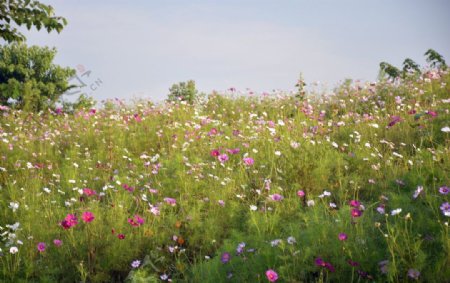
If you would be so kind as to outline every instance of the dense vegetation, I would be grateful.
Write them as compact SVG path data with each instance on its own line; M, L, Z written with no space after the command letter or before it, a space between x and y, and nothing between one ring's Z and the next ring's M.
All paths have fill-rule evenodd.
M130 107L117 100L102 110L87 109L70 115L58 109L32 113L1 107L0 128L0 280L14 282L107 282L128 280L132 282L182 281L193 282L339 282L373 280L377 282L419 280L425 282L443 282L450 277L449 199L450 173L450 75L444 70L427 70L415 78L366 84L345 84L332 94L319 96L305 92L301 83L301 94L275 94L256 97L237 96L233 90L225 95L213 94L192 104L184 102L154 106L144 102Z

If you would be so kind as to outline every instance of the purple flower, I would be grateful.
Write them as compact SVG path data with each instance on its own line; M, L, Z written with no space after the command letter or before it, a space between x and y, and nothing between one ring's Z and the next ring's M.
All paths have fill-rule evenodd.
M281 201L284 197L282 195L278 194L274 193L276 194L270 195L268 196L274 201Z
M134 269L139 267L141 263L141 261L139 260L135 260L131 263L131 267L134 268Z
M238 244L238 246L236 250L237 254L241 254L243 252L246 245L245 242L242 242Z
M401 119L399 116L392 116L390 119L390 121L388 125L388 129L389 128L393 126L402 120Z
M247 157L243 158L243 161L245 165L250 166L254 164L254 159L250 157Z
M266 271L266 274L265 272L267 278L270 282L274 282L278 280L278 275L274 270L270 269Z
M444 194L442 195L446 195L448 194L450 190L449 187L445 186L443 186L439 188L439 193Z
M348 238L347 234L343 233L339 233L338 237L340 241L346 241Z
M231 254L227 252L223 252L225 253L222 253L221 258L221 262L223 263L227 263L229 262L231 258Z
M376 209L378 213L383 214L385 214L385 210L384 206L378 206L380 207L376 207L378 208Z
M361 203L359 201L355 200L352 200L349 202L350 206L355 207L359 207Z
M353 208L351 211L351 215L353 218L360 217L362 215L362 211L356 208Z
M229 160L229 158L227 154L222 154L218 156L218 160L222 163L223 163Z
M450 217L450 206L449 202L447 202L443 203L440 207L440 208L442 212L445 216Z
M44 252L46 248L46 244L44 242L40 242L39 244L38 242L37 248L39 252Z
M62 241L59 239L54 239L53 242L55 246L60 247L62 245Z
M166 197L165 199L164 197L164 201L168 204L172 206L175 206L176 204L176 200L173 198Z
M412 269L409 269L407 275L408 273L408 277L409 277L416 280L419 278L420 274L420 272L418 270L414 269L410 268Z
M325 263L322 258L316 258L315 260L315 264L320 267L324 267L325 265Z
M236 154L240 152L240 149L239 148L236 148L232 149L227 149L227 152L231 154Z
M388 260L384 260L378 263L380 270L382 274L387 274L388 272L388 267L389 263Z

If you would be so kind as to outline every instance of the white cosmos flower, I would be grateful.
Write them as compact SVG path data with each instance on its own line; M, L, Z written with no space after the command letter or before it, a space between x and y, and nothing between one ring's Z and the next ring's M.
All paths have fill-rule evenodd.
M400 208L396 209L395 209L391 211L391 215L393 216L398 214L401 213L402 209Z
M19 251L17 247L15 246L14 246L10 248L10 252L11 254L15 254Z

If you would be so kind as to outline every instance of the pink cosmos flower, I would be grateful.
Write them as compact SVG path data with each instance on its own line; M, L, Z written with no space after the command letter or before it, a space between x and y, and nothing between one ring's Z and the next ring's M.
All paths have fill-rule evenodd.
M173 198L166 197L165 199L164 197L164 201L168 204L172 206L175 206L176 204L176 200Z
M362 204L358 201L356 200L352 200L349 202L350 206L354 207L358 207Z
M126 190L130 192L133 192L134 190L134 188L126 184L123 184L122 187Z
M227 154L222 154L218 156L218 160L222 163L223 163L229 160L229 158Z
M240 149L239 148L236 148L232 149L227 149L227 152L231 154L236 154L240 152Z
M272 194L274 195L269 195L270 198L274 201L281 201L284 197L282 195L278 194Z
M83 212L82 215L82 220L86 223L92 222L95 218L92 212L86 211L88 212Z
M98 194L97 193L96 191L89 188L83 188L83 192L86 196L90 196Z
M55 246L60 247L61 246L63 242L59 239L54 239L53 242Z
M401 121L401 118L398 116L392 116L388 125L388 128L392 127L396 124Z
M348 239L348 238L347 234L343 233L339 233L338 237L340 241L344 241Z
M60 223L61 225L64 229L68 229L78 224L78 222L77 217L73 214L68 214L62 222Z
M353 208L351 211L351 215L353 218L360 217L362 215L362 211L356 208Z
M299 190L298 192L297 190L297 196L301 197L301 198L305 196L305 192L303 190Z
M245 165L250 166L254 164L254 159L250 157L247 157L243 158L243 161Z
M270 269L266 271L266 274L265 272L267 278L270 282L274 282L278 280L278 275L274 270Z
M128 223L131 223L129 224L135 227L141 226L145 222L143 218L138 215L136 215L132 218L129 218L128 221Z
M214 157L218 157L220 155L220 151L217 149L215 149L211 151L210 154L210 155Z
M39 252L44 252L46 248L46 244L44 242L40 242L39 244L38 242L37 248Z

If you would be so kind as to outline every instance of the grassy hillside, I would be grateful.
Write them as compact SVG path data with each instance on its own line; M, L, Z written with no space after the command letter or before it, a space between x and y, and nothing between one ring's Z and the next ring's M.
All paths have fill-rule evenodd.
M207 100L194 105L170 104L155 106L143 103L130 107L118 103L102 110L88 110L73 114L45 112L34 114L2 108L0 120L0 281L23 282L108 282L128 280L132 282L275 282L355 282L373 279L377 282L419 281L428 282L445 282L450 276L449 200L450 174L450 77L448 73L429 71L416 81L341 86L332 96L317 97L310 93L304 101L288 95L232 98L213 94Z

